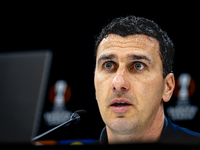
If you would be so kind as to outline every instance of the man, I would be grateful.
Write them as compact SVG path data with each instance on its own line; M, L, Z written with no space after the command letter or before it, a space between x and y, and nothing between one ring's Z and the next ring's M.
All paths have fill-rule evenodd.
M168 102L172 96L175 85L174 75L172 70L174 51L173 44L165 32L161 30L157 24L150 20L133 16L129 16L124 18L116 18L103 29L96 41L95 50L96 64L94 81L96 93L96 98L102 118L106 126L102 131L98 144L110 144L148 142L170 142L189 142L187 141L197 142L200 138L200 134L186 129L173 124L170 120L165 117L164 113L163 102Z

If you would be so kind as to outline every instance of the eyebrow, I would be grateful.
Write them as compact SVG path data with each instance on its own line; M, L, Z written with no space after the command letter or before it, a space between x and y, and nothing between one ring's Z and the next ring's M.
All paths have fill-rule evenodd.
M129 55L126 57L130 60L143 60L141 59L145 60L150 64L152 64L153 60L152 62L152 59L145 55L138 55L132 54L134 55Z
M116 55L112 54L108 55L105 54L101 55L98 59L97 63L100 64L101 61L110 60L116 59L118 57Z
M150 64L152 64L153 60L152 62L152 59L145 55L139 55L131 54L133 55L129 55L128 54L127 59L132 60L145 60ZM108 55L104 54L99 57L97 62L98 62L99 65L101 61L110 60L116 59L118 57L114 54L110 54Z

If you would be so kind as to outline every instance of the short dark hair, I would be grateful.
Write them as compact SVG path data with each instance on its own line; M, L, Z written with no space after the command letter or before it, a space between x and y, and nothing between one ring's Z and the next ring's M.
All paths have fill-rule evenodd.
M172 72L174 54L175 52L174 48L173 43L167 35L167 33L160 28L154 21L141 17L136 17L132 15L133 16L121 17L112 20L108 25L103 28L100 34L97 38L95 44L95 62L96 60L97 52L100 42L110 34L115 34L124 37L131 35L140 34L142 34L156 38L159 42L160 50L160 56L162 61L163 67L163 77L165 78L167 74Z

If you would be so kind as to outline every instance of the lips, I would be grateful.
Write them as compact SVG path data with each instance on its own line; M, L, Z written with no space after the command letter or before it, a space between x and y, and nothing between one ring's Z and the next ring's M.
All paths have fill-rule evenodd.
M121 99L122 100L116 100L112 101L112 104L111 102L110 107L114 110L112 111L119 112L123 112L131 106L133 105L129 102L125 100Z

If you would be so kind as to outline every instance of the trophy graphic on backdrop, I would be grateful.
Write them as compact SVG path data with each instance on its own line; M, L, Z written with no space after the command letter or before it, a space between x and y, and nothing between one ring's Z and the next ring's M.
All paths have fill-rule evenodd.
M191 102L189 98L194 94L195 90L195 83L193 79L192 79L190 74L186 73L181 73L179 77L176 82L176 84L174 92L174 96L178 98L177 99L175 106L169 106L166 110L167 113L171 120L176 121L181 121L192 120L194 119L196 114L198 110L198 107L195 105L191 105Z
M64 122L69 119L72 114L72 112L68 110L67 109L66 103L70 100L71 94L71 90L66 81L64 80L58 80L55 84L55 85L50 88L49 95L49 99L52 103L53 104L52 109L51 111L46 111L43 116L45 121L46 125L52 127L50 126L55 126Z

